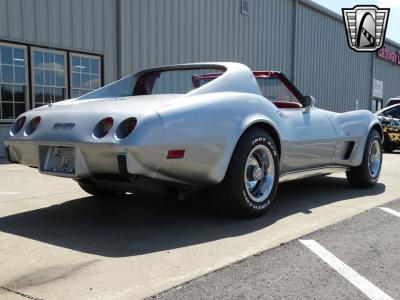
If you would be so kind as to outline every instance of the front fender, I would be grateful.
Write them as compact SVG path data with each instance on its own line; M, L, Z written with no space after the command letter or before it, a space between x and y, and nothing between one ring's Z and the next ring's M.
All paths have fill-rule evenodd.
M360 110L343 113L334 113L328 114L334 124L337 132L338 138L338 143L345 141L354 141L355 143L353 153L350 158L348 162L349 166L357 166L361 164L363 159L364 151L366 143L369 133L374 126L380 126L379 121L376 116L369 111L363 110ZM337 163L340 163L339 157L338 159Z

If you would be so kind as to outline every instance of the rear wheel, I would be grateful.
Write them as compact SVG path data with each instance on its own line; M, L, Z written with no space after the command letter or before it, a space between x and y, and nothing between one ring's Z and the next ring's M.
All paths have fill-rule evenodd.
M266 131L255 128L247 132L239 141L234 152L224 180L216 189L215 194L218 203L223 211L233 216L247 218L261 215L267 211L271 205L275 197L278 185L279 173L279 159L277 149L274 141Z
M375 185L379 177L381 169L382 163L382 139L380 135L376 130L372 130L369 135L366 144L364 151L363 158L361 165L356 167L352 167L346 174L350 185L360 187L371 187Z
M123 192L112 190L101 188L93 184L92 182L79 180L80 181L77 181L80 187L87 193L99 198L118 197L122 197L125 193Z

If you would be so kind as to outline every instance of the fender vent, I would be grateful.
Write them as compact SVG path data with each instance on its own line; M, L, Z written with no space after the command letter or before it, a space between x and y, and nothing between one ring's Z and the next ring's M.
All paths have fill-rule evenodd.
M350 141L352 142L348 142L348 146L346 152L344 156L344 160L348 160L350 157L353 151L355 143L354 141Z
M250 0L241 0L241 13L245 15L250 15Z

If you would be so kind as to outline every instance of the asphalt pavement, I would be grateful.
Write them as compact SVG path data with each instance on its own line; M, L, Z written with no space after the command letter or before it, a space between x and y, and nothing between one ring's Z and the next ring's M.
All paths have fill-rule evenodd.
M326 298L333 297L345 299L364 297L363 293L298 240L314 240L364 277L364 287L374 290L371 284L391 297L399 298L398 285L399 264L395 255L398 250L398 217L377 208L387 205L400 212L397 202L388 203L400 197L399 173L400 167L400 153L384 154L382 174L378 184L373 189L356 189L348 185L344 174L340 174L281 184L278 191L276 204L265 216L251 220L237 220L218 214L204 197L189 202L170 201L163 197L136 197L132 195L120 200L111 198L101 201L85 193L72 180L38 174L37 170L18 165L0 165L0 299L141 299L155 295L195 279L200 278L178 290L169 291L160 297L201 298ZM216 276L213 282L201 285L202 280L208 280L209 276ZM235 271L236 263L246 258ZM341 231L339 226L347 226L347 231ZM204 277L200 277L228 266L228 267ZM369 219L361 219L366 211Z
M343 263L376 287L390 298L400 299L400 200L396 200L383 206L397 212L399 216L394 215L379 208L374 208L366 212L298 239L239 262L158 295L152 299L368 299L371 295L368 290L365 294L357 284L353 283L328 264L303 244L302 241L314 241L326 249Z

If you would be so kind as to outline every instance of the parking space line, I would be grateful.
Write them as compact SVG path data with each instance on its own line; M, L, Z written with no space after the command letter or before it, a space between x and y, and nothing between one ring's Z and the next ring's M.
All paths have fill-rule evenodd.
M369 298L375 300L393 300L393 298L388 295L362 276L357 272L348 266L323 247L317 242L313 240L300 240L299 241L313 252L336 271L356 287L362 292Z
M400 217L400 212L397 211L386 207L380 207L378 208L384 211L389 213L398 217Z

